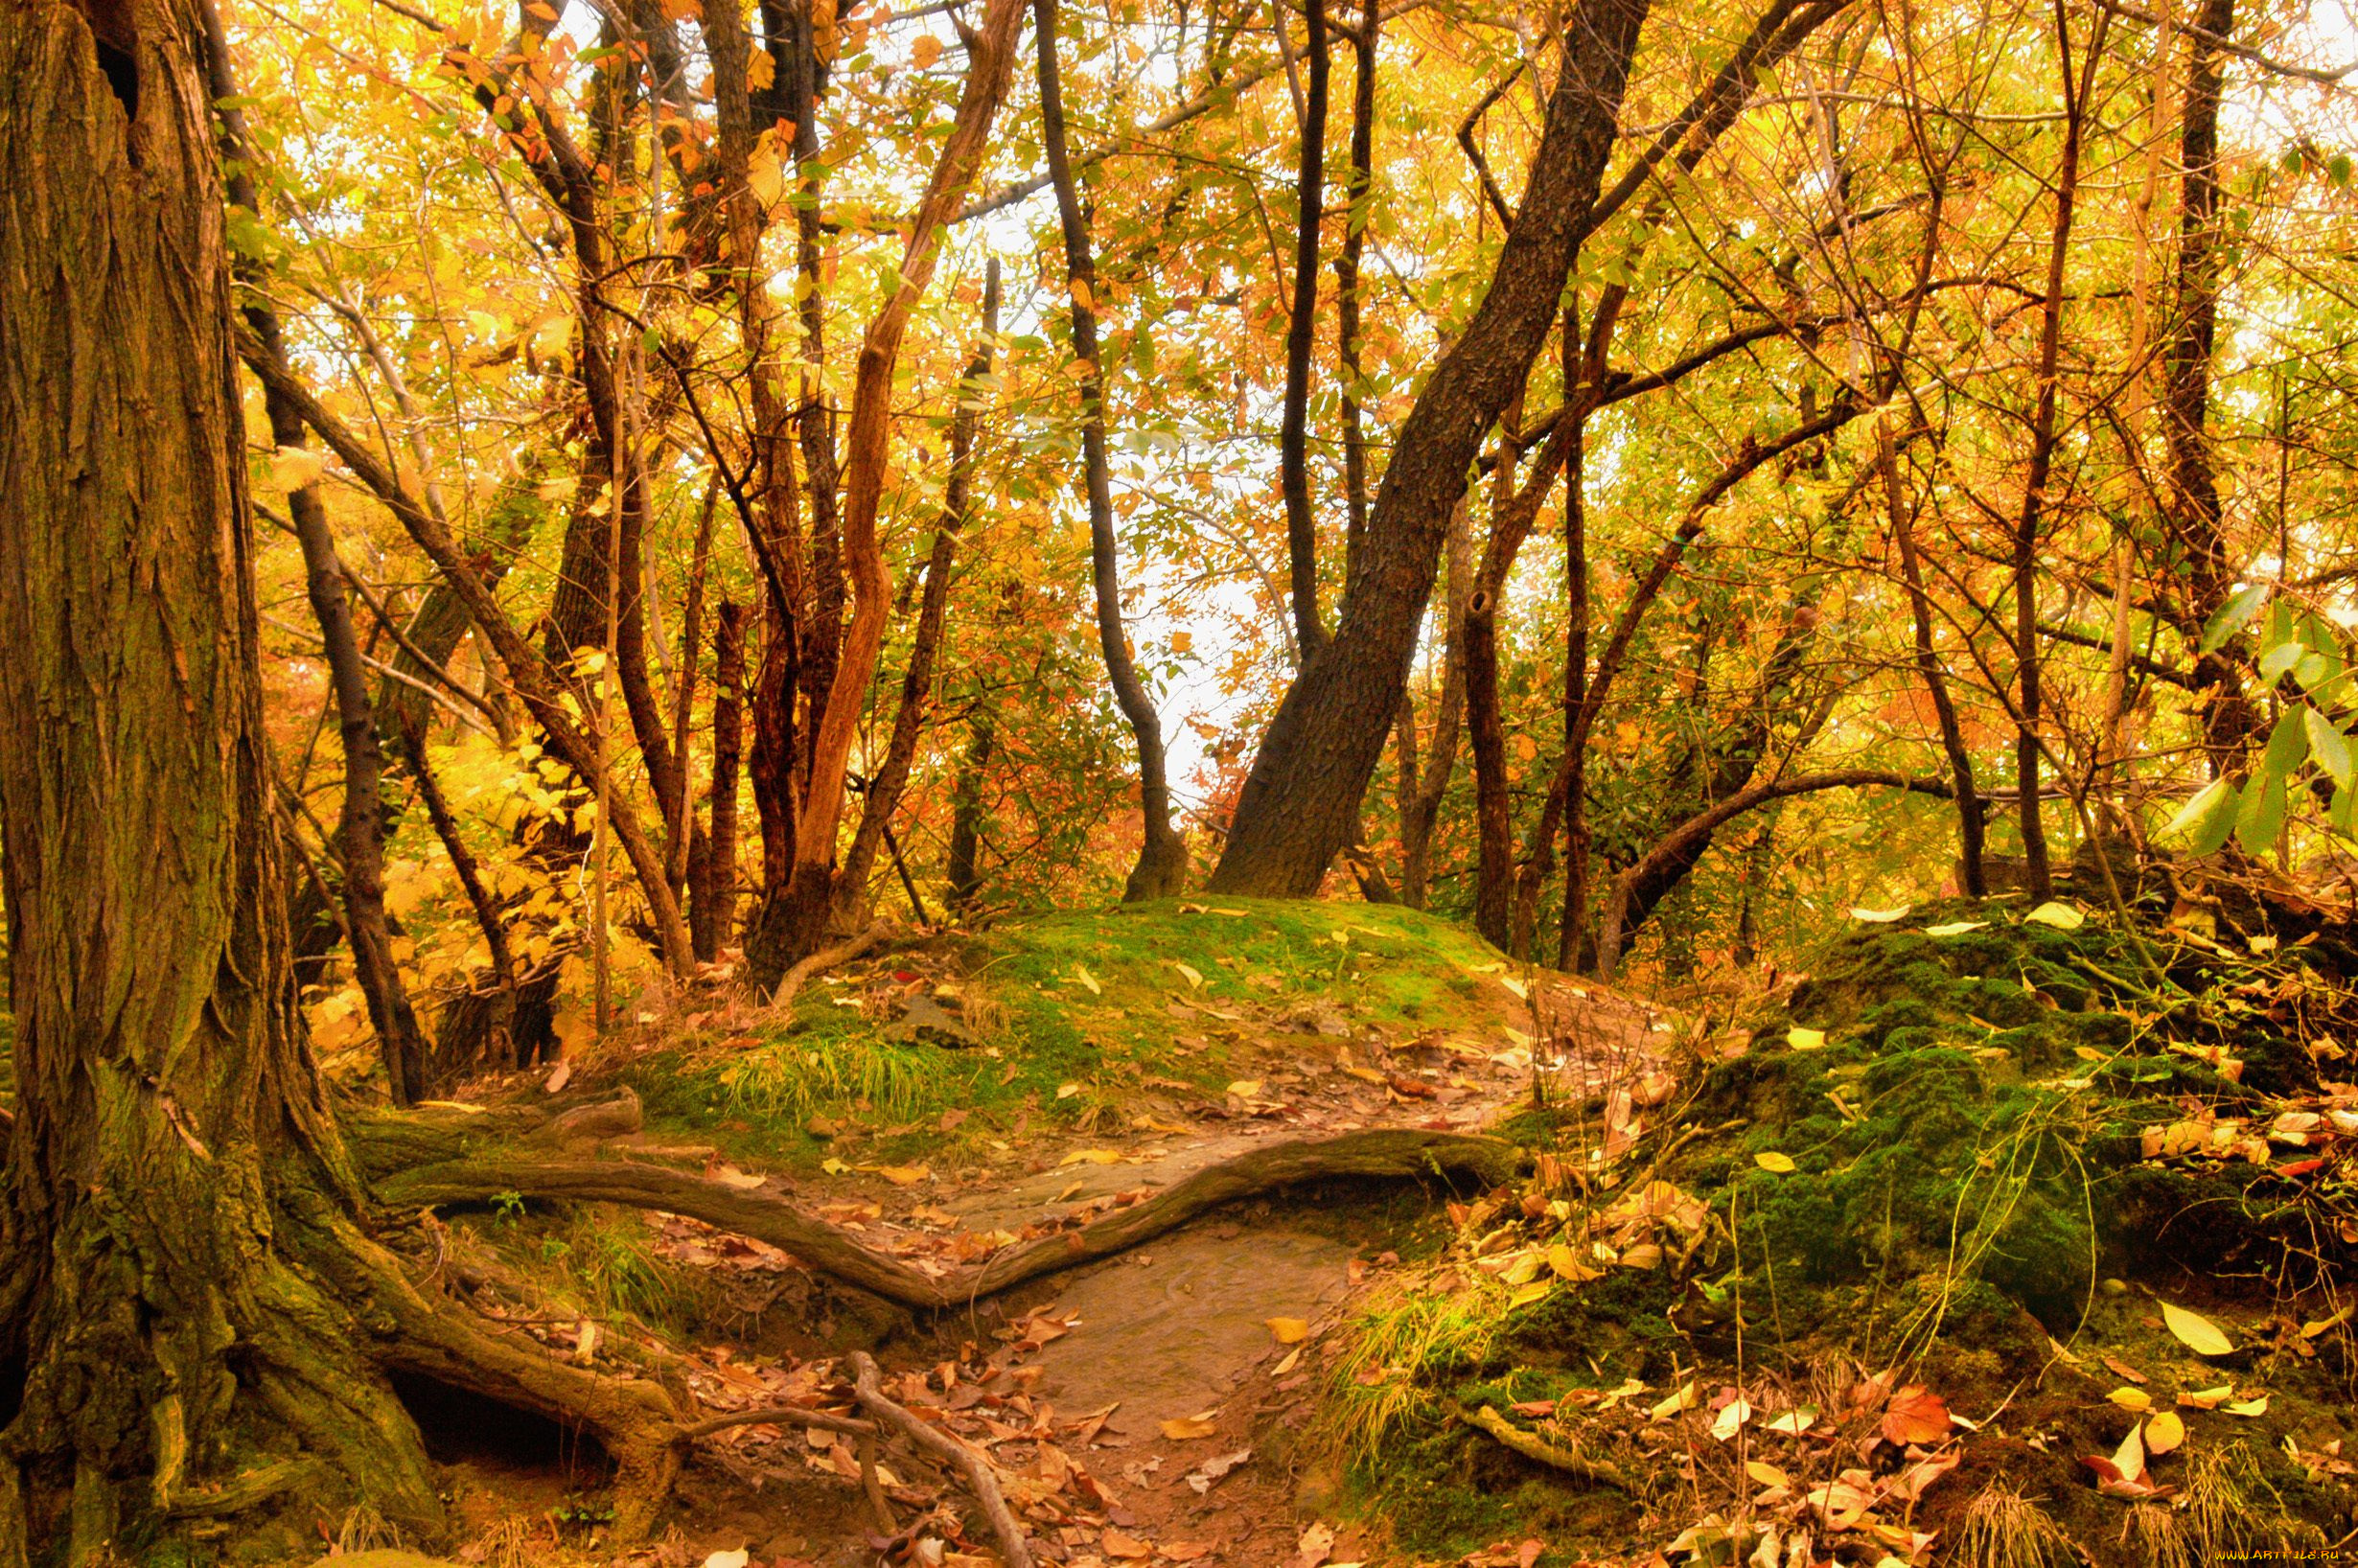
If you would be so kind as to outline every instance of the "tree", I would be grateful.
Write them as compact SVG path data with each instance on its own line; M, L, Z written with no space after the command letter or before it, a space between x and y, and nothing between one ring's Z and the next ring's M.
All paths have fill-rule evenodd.
M1332 858L1353 836L1359 803L1393 724L1447 525L1483 435L1518 391L1557 315L1559 298L1574 254L1595 221L1591 211L1616 134L1620 100L1650 0L1584 0L1564 25L1560 68L1516 220L1501 247L1489 290L1459 340L1438 366L1401 428L1345 592L1340 622L1332 638L1306 661L1272 721L1239 799L1212 888L1226 892L1302 895L1315 890Z
M642 1480L668 1473L669 1449L627 1431L669 1407L647 1384L606 1384L499 1342L423 1296L357 1220L361 1182L323 1095L293 1002L280 827L264 718L227 254L198 15L190 0L86 12L57 0L0 8L0 779L19 1109L7 1141L0 1246L0 1365L22 1369L0 1442L0 1564L19 1568L52 1539L79 1565L149 1537L205 1486L232 1479L259 1499L301 1483L361 1492L388 1517L431 1531L441 1512L416 1429L386 1381L394 1368L466 1383L610 1434Z

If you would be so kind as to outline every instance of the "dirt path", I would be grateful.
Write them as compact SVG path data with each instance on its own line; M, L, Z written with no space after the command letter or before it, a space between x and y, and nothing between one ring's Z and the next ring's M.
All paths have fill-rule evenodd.
M1382 1251L1410 1199L1348 1188L1266 1199L1219 1211L1113 1258L1044 1278L971 1314L883 1348L901 1397L991 1452L1042 1557L1080 1568L1136 1562L1271 1563L1288 1561L1327 1498L1328 1482L1283 1464L1313 1411L1320 1337L1392 1260ZM1368 1035L1303 1034L1218 1096L1169 1084L1128 1114L1128 1127L1034 1137L974 1168L939 1173L846 1169L829 1187L805 1187L804 1199L875 1246L939 1276L1013 1238L1073 1227L1252 1150L1376 1127L1479 1133L1537 1092L1557 1100L1598 1100L1659 1069L1673 1029L1654 1010L1601 988L1557 984L1534 1007L1501 984L1494 1026L1392 1042ZM698 1550L745 1546L771 1568L876 1562L867 1531L764 1530L755 1498L734 1497L725 1528L690 1539ZM787 1456L856 1498L857 1464L798 1433L750 1427L733 1439L723 1458L756 1472ZM798 1380L758 1363L730 1369L738 1386L698 1388L710 1403L759 1402ZM1347 1529L1335 1538L1331 1560L1350 1561L1359 1545ZM972 1542L950 1565L991 1561ZM776 1499L790 1512L797 1487Z

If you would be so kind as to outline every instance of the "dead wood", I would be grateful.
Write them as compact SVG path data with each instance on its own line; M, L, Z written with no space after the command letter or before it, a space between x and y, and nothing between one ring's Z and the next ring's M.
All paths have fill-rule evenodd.
M878 1366L868 1354L855 1351L852 1356L858 1398L879 1420L959 1471L975 1494L1000 1541L1001 1554L1008 1568L1033 1568L1034 1561L1021 1527L1006 1503L993 1466L980 1451L897 1404L882 1393Z

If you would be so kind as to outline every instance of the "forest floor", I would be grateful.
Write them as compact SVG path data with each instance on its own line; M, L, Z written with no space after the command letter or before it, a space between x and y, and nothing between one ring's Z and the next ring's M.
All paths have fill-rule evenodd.
M817 980L784 1011L692 1001L659 1008L564 1070L563 1102L635 1093L644 1120L604 1150L793 1202L936 1280L1018 1243L1117 1218L1207 1170L1376 1128L1496 1136L1514 1145L1513 1178L1313 1179L1224 1206L1121 1252L946 1311L916 1312L834 1281L775 1247L685 1218L507 1200L431 1221L438 1268L482 1310L580 1361L651 1372L719 1413L796 1402L851 1412L849 1355L872 1352L896 1398L988 1455L1039 1558L1069 1564L2192 1564L2344 1540L2352 1527L2349 1322L2330 1264L2356 1242L2336 1139L2358 1128L2323 952L2176 929L2166 947L2072 905L2034 913L2019 899L1861 923L1811 976L1653 1007L1597 985L1517 969L1450 924L1386 907L1217 901L1052 916L897 948ZM430 1387L411 1396L452 1482L460 1563L752 1567L999 1561L963 1484L932 1462L814 1430L747 1423L699 1442L657 1542L617 1555L600 1457L564 1435ZM352 1515L324 1532L344 1554L395 1543ZM481 1087L483 1099L551 1100L541 1078Z

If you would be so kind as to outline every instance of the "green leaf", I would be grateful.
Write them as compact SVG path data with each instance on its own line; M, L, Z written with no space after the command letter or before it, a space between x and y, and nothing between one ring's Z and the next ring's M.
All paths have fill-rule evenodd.
M2358 834L2358 788L2344 786L2334 792L2327 813L2327 824L2336 832L2346 835Z
M2347 740L2323 714L2313 707L2302 708L2310 750L2318 763L2333 779L2338 787L2346 787L2352 782L2352 757Z
M2234 593L2206 626L2200 648L2201 653L2212 653L2245 627L2267 602L2271 586L2266 583L2252 583Z
M2262 760L2262 770L2267 776L2279 782L2289 778L2308 756L2308 731L2302 717L2303 710L2287 710L2279 719L2270 736Z
M2219 777L2204 787L2179 812L2162 830L2161 837L2167 839L2187 835L2186 853L2197 857L2217 851L2232 831L2236 814L2236 792L2231 780Z
M2295 678L2305 691L2316 692L2331 676L2329 661L2317 651L2308 651L2295 665L2293 671Z
M2286 641L2268 649L2259 661L2259 671L2265 681L2272 684L2295 667L2300 659L2309 654L2309 650L2300 641Z
M2276 773L2253 778L2246 784L2235 822L2235 837L2247 853L2257 856L2272 846L2283 826L2287 811L2287 792L2283 777Z

